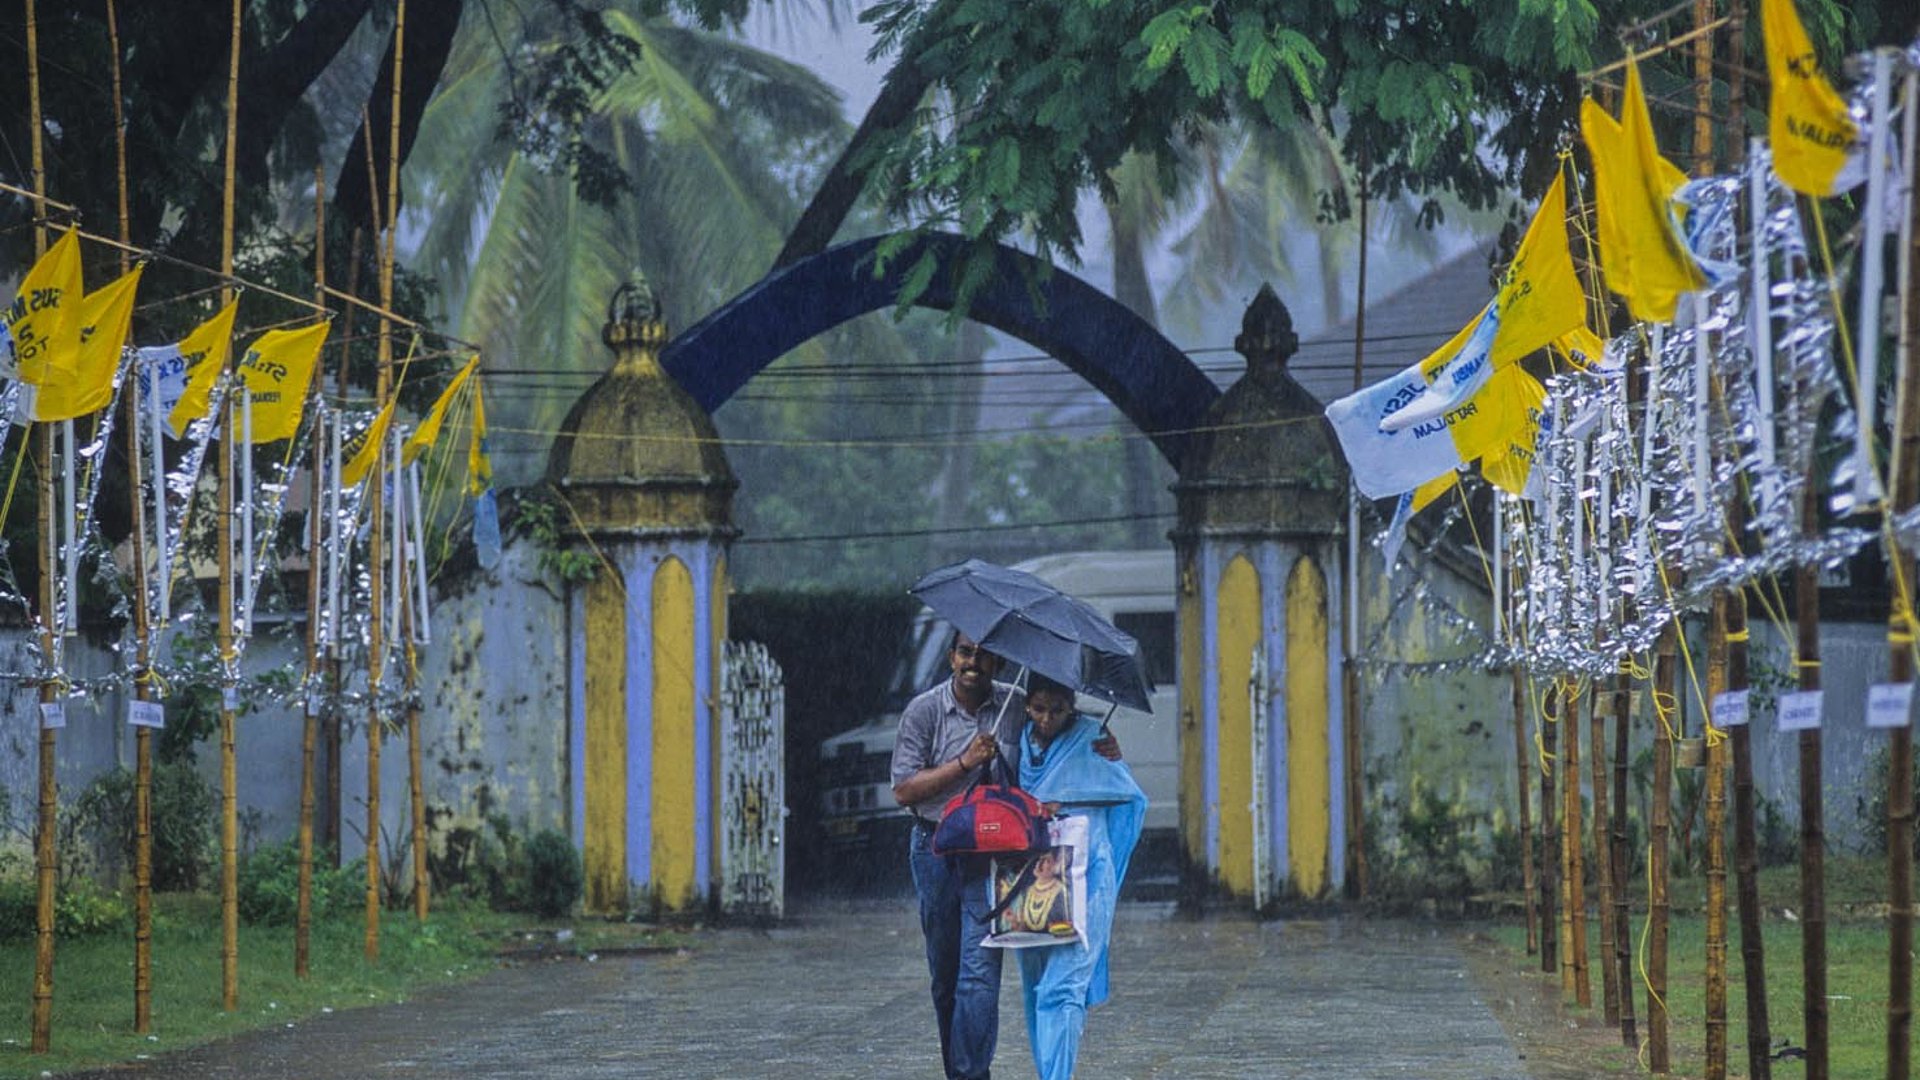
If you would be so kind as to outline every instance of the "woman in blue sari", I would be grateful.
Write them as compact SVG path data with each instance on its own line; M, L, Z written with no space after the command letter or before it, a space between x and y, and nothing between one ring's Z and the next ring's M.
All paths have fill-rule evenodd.
M1067 1080L1072 1076L1088 1009L1108 998L1108 949L1118 893L1141 829L1148 800L1125 764L1100 758L1090 746L1101 735L1102 723L1075 711L1073 691L1043 676L1031 675L1026 698L1028 721L1020 740L1020 786L1045 803L1057 805L1057 813L1084 816L1088 824L1087 852L1075 855L1086 860L1086 923L1083 940L1056 946L1019 949L1026 1024L1040 1080Z

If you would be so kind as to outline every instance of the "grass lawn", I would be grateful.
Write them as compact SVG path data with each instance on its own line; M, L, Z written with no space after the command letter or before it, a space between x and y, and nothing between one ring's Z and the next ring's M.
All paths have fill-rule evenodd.
M323 1011L403 1000L415 988L472 977L494 966L494 950L513 928L528 923L527 917L494 913L475 905L441 905L423 926L409 912L387 912L381 923L381 962L369 965L363 958L363 921L359 913L314 922L311 940L311 977L305 981L293 977L293 928L242 925L239 932L239 1009L231 1014L221 1011L220 913L216 897L180 894L156 896L153 949L152 1032L133 1035L133 944L131 934L102 934L60 941L56 945L51 1053L29 1054L33 942L0 943L0 1077L38 1077L42 1072L101 1065L177 1049L264 1026L286 1024Z
M1887 888L1884 861L1834 857L1827 860L1827 986L1831 1075L1838 1077L1874 1077L1884 1073L1888 990L1888 938L1884 912ZM1669 1044L1677 1075L1699 1075L1703 1070L1705 1038L1705 957L1704 878L1696 876L1672 882L1676 913L1670 923L1667 1003L1670 1017ZM1785 914L1800 912L1797 866L1765 869L1760 877L1769 1028L1773 1046L1805 1046L1801 923ZM1728 882L1728 970L1729 1074L1746 1076L1746 1010L1740 934L1731 873ZM1601 1023L1601 979L1598 964L1598 926L1588 922L1594 1008L1583 1011L1567 1000L1567 1011L1593 1026ZM1644 880L1634 894L1633 932L1636 955L1644 957ZM1518 953L1524 949L1524 927L1516 925L1497 928L1492 936ZM1647 985L1635 974L1634 1009L1643 1041L1647 1011ZM1805 1070L1798 1060L1778 1060L1773 1067L1775 1076L1801 1076Z

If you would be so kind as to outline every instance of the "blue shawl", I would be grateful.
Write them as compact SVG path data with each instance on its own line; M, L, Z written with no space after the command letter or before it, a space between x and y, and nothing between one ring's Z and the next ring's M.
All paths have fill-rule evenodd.
M1148 800L1124 763L1107 761L1091 748L1103 728L1101 722L1083 713L1042 752L1031 739L1031 725L1023 731L1020 746L1020 785L1038 800L1061 803L1066 811L1102 815L1114 870L1112 885L1115 895L1102 898L1089 897L1089 910L1111 913L1143 825ZM1108 941L1112 923L1088 927L1088 944L1098 955L1088 990L1087 1005L1098 1005L1108 997Z

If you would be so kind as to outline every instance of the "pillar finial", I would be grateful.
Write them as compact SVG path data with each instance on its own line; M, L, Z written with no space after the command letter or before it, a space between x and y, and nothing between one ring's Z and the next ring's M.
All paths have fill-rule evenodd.
M1290 312L1269 284L1264 283L1243 316L1241 332L1234 341L1234 347L1247 361L1249 372L1258 377L1268 377L1281 371L1298 349L1299 341L1294 330Z
M627 281L620 285L609 299L606 320L602 332L602 340L615 354L616 367L624 364L636 350L655 354L665 343L667 330L658 293L639 271L635 270Z

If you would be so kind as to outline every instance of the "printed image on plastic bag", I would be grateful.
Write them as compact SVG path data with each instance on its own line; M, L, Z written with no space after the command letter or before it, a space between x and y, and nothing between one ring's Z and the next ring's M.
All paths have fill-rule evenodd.
M1033 855L993 859L988 885L993 906L1002 910L993 918L986 945L1013 948L1057 945L1082 940L1080 928L1085 924L1085 819L1065 818L1049 823L1055 847Z

